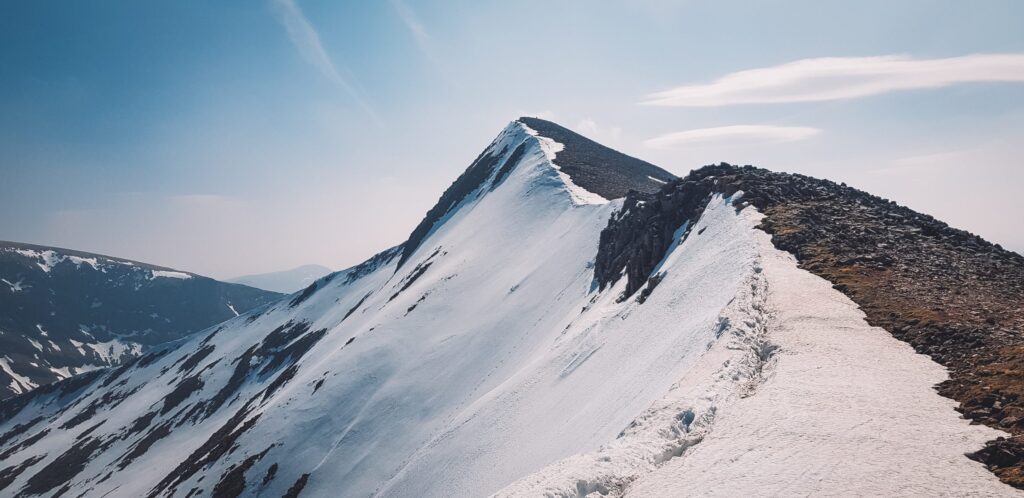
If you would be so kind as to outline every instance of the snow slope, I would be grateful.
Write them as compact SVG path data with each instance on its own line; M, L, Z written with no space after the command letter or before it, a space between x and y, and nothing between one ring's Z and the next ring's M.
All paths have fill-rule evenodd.
M978 425L969 425L954 412L955 401L939 396L932 387L947 378L945 369L880 328L868 326L856 305L824 280L798 268L792 256L774 249L765 233L751 231L759 246L767 288L767 305L772 314L767 337L780 348L764 382L751 396L740 398L720 415L708 437L683 458L673 461L631 486L626 496L780 496L796 493L817 496L1013 496L1021 494L998 481L983 465L964 457L1003 433Z
M731 227L730 238L752 251L744 283L737 288L736 298L722 313L722 336L693 368L618 437L594 452L575 455L523 478L499 492L497 496L625 496L630 497L749 496L1020 496L1019 492L1003 484L982 465L964 457L1001 433L983 426L970 425L952 410L956 403L937 394L932 387L947 377L943 368L880 328L868 326L856 305L826 281L798 268L793 257L772 247L769 235L754 228L763 216L750 206L736 214L730 202L718 197L711 201L692 235L666 258L670 264L676 253L690 254L712 230ZM650 300L662 292L663 282Z
M0 491L1 495L136 496L488 496L523 496L769 494L822 491L821 477L832 490L878 491L860 484L872 468L902 466L900 491L956 489L957 482L994 496L1013 491L961 454L993 436L992 430L969 426L929 389L943 371L881 332L864 326L857 309L772 249L766 235L754 229L759 216L752 207L737 211L731 198L714 198L694 227L681 227L656 271L657 286L641 290L646 300L621 299L626 279L600 292L593 276L599 234L622 201L584 193L557 161L562 145L515 121L502 132L467 172L478 184L457 181L442 200L453 204L433 211L414 246L390 248L356 267L330 275L277 303L242 315L170 349L150 354L115 370L96 371L0 404ZM897 403L908 420L875 420L870 403ZM823 468L833 448L845 457L879 461ZM912 428L915 445L891 451ZM899 389L880 389L880 379L899 379ZM849 330L856 338L834 337Z
M41 413L56 417L48 426L69 428L48 433L7 460L12 465L47 455L21 472L9 489L43 490L46 485L33 480L53 459L84 441L96 446L71 483L75 493L138 495L196 488L210 492L231 467L262 453L249 472L247 493L283 494L306 474L306 494L403 495L415 488L420 495L489 494L523 474L612 438L682 372L695 344L703 348L708 338L660 332L679 322L673 313L657 312L643 334L624 332L633 303L615 304L612 293L596 294L591 265L599 233L620 202L593 203L572 194L575 188L549 161L554 148L515 122L503 131L488 150L506 160L524 143L512 170L498 170L439 220L397 273L397 250L387 251L367 264L326 277L304 291L257 314L244 314L220 327L214 335L193 340L165 356L135 363L123 377L99 376L80 398L43 393L0 428L29 423ZM219 454L200 471L190 468L219 437L246 427L234 442L242 450ZM693 298L722 306L731 296L728 286L718 292ZM713 311L693 315L694 324L711 324L717 316ZM457 462L444 474L432 463L436 457ZM625 369L620 360L623 349L638 360ZM577 428L550 424L554 412ZM276 477L263 486L260 478L274 465ZM26 437L40 434L41 424L23 432ZM104 481L107 472L121 465L125 469Z

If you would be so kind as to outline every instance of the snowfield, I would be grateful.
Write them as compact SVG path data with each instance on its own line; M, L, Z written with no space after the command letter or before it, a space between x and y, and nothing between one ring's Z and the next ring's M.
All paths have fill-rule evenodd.
M0 435L23 426L0 450L35 439L0 463L0 468L24 467L0 494L47 495L66 484L69 496L208 496L232 488L247 496L280 496L298 488L304 496L398 497L505 496L630 496L945 495L1011 496L1018 493L965 456L999 433L967 423L930 387L944 378L943 369L880 329L868 327L856 305L772 246L767 234L754 228L762 216L752 207L736 209L743 196L715 197L689 233L683 228L656 271L659 283L644 300L620 299L626 279L600 292L592 272L600 233L621 203L584 191L555 166L560 145L514 122L487 149L507 162L521 144L526 145L505 177L496 170L440 220L400 268L397 248L388 250L357 267L335 273L276 304L240 316L165 353L99 376L75 394L46 393L12 414L0 411Z

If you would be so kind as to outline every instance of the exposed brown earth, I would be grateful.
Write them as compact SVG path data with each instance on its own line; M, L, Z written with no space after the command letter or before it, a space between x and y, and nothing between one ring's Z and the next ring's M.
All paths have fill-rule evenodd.
M634 196L627 200L628 213L612 221L602 236L602 252L597 261L598 279L604 286L626 270L630 295L645 285L648 274L671 242L670 234L686 220L694 221L702 209L694 209L695 198L702 207L714 192L730 195L742 189L741 203L753 204L766 215L761 228L772 235L774 245L795 255L801 267L824 278L859 305L872 325L881 327L949 369L950 379L936 386L939 393L960 402L959 411L971 421L1004 430L1012 436L992 441L970 457L986 464L1003 482L1024 489L1024 257L969 233L951 227L931 217L846 186L798 175L781 174L754 168L722 165L702 168L670 184L653 196Z

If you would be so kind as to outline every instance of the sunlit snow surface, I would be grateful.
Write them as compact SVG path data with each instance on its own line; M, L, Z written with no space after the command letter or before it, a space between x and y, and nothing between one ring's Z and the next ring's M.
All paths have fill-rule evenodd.
M981 464L964 457L1003 433L981 426L970 425L953 410L956 402L939 396L932 387L947 377L944 369L882 329L868 326L856 305L826 281L798 268L793 256L774 249L767 234L753 228L762 216L750 207L738 213L719 197L713 200L685 244L671 252L663 265L671 275L675 257L702 257L697 248L714 240L700 238L725 230L732 241L754 251L742 284L734 289L737 298L722 311L722 336L678 383L617 438L594 452L574 455L523 478L499 492L499 496L607 496L648 497L723 496L1020 496L1020 492L1003 484ZM666 278L643 307L665 291Z
M266 451L245 473L245 495L282 496L302 474L311 474L301 496L567 496L596 495L665 496L831 494L1009 494L1013 491L964 455L998 433L965 423L930 387L943 378L943 370L880 330L867 327L855 305L772 248L752 207L737 212L730 199L716 198L684 242L675 244L660 266L661 282L643 305L633 299L617 302L626 281L599 293L592 274L599 234L621 202L582 198L549 161L556 148L514 122L489 148L509 155L525 140L528 146L518 166L492 191L490 178L439 223L400 270L397 257L371 268L345 270L322 281L311 295L296 294L266 310L237 316L211 337L200 333L175 351L105 387L90 388L76 401L43 397L0 426L0 434L38 415L52 416L49 427L60 427L91 402L115 391L133 393L73 429L52 431L4 461L4 467L46 454L3 492L14 492L86 431L111 445L90 458L72 481L67 496L145 496L179 463L185 461L252 398L255 408L246 418L255 424L236 440L237 447L177 485L177 497L194 488L205 497L231 467ZM243 353L287 321L305 321L327 333L301 360L293 378L269 396L260 396L276 376L249 375L227 402L210 416L187 421L181 416L225 386ZM119 471L117 463L151 431L127 431L142 414L158 412L183 379L182 362L202 348L203 341L214 349L190 369L203 383L170 411L156 414L147 427L168 426L170 432ZM275 477L263 483L270 466L277 465Z

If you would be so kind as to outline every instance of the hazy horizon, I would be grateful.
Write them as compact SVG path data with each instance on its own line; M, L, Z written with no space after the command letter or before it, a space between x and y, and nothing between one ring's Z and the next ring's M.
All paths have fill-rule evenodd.
M1017 24L1024 15L1024 4L1012 1L958 2L787 2L785 8L739 2L528 2L517 5L399 0L362 4L276 0L206 4L188 1L159 7L130 3L51 5L23 3L0 6L0 169L0 239L103 253L226 279L317 264L341 270L403 240L451 182L508 122L524 114L550 119L599 142L680 175L705 164L727 162L828 178L885 197L1024 254L1024 235L1015 203L1024 175L1024 35Z

